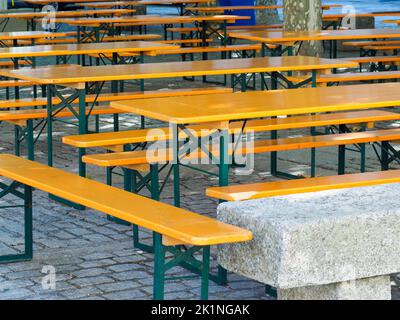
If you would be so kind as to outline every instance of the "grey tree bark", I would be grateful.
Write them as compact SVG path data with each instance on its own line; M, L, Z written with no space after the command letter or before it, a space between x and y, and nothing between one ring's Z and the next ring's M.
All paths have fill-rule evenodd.
M271 10L256 10L256 18L257 24L277 24L281 22L278 14L278 10L277 9L273 9ZM254 5L262 5L264 6L277 5L277 0L256 0Z
M313 31L322 29L322 13L321 0L284 0L284 6L283 10L284 18L284 31ZM300 54L310 56L321 56L323 52L323 45L321 41L305 41L300 48Z

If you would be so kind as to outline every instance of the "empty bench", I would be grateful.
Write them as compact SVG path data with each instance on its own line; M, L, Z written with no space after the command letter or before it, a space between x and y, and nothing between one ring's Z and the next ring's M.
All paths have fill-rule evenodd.
M32 194L33 188L101 212L132 224L140 226L154 232L154 257L153 298L159 300L164 298L164 291L165 273L174 266L188 266L194 272L201 276L201 299L208 299L208 288L210 253L210 246L226 243L250 241L252 237L251 232L213 219L105 185L88 179L15 156L6 154L0 154L0 175L12 181L9 185L2 183L2 197L8 194L22 199L25 212L24 224L25 242L25 252L21 254L6 255L0 257L1 263L6 263L31 260L33 255ZM202 259L198 260L193 255L201 252Z

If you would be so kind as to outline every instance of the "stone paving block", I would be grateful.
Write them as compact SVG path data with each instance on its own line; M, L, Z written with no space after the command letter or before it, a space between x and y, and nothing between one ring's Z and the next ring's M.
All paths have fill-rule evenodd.
M82 278L75 278L71 280L69 280L69 283L77 287L94 286L96 285L115 282L115 280L108 276L102 275L98 276Z
M112 273L111 276L112 277L116 279L121 281L124 280L133 280L138 279L149 276L149 273L148 273L144 271L137 270L133 270L131 271L116 273Z
M32 295L32 292L29 290L25 288L17 288L15 289L0 293L0 299L3 300L17 300L27 298L31 295Z
M109 271L105 269L101 268L90 268L88 269L83 269L73 272L74 276L81 278L84 277L91 277L100 275L104 274L109 273Z
M102 291L94 286L89 286L91 287L86 287L77 289L61 291L60 295L64 296L66 299L73 300L82 298L86 298L92 296L96 296L102 293Z
M91 268L99 267L112 266L115 262L114 260L110 259L99 259L101 260L96 260L86 261L82 263L79 264L79 267L84 269Z
M130 290L120 291L104 294L101 296L108 300L136 300L140 299L141 300L150 299L150 297L145 293L138 289L134 289Z
M98 288L104 292L108 293L111 292L120 291L137 288L142 286L139 282L135 281L118 281L110 283L97 285L97 289Z

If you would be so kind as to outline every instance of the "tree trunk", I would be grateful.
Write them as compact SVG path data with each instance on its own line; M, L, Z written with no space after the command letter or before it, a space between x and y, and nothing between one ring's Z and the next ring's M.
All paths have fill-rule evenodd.
M284 17L284 31L313 31L322 29L322 13L321 0L284 0L284 7L283 11ZM323 45L321 41L305 41L302 45L299 52L301 55L312 56L322 56L323 52Z
M274 9L270 10L256 10L256 18L257 24L277 24L281 23L278 13L278 9ZM277 0L255 0L255 5L263 6L276 5L277 5Z

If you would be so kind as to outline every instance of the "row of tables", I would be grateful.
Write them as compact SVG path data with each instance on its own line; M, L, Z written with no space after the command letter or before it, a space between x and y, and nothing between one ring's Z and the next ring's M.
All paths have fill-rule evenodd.
M2 70L0 75L13 79L30 81L48 87L47 95L59 94L58 87L68 87L73 92L69 95L79 97L78 109L79 134L87 133L87 123L85 98L87 84L122 81L212 75L242 75L260 73L263 77L266 73L276 80L277 75L285 76L287 72L300 71L312 71L311 85L315 87L317 71L322 70L357 67L357 63L340 60L293 56L242 59L163 63L151 63L132 65L80 66L71 66L13 70ZM189 124L211 122L221 131L221 146L225 150L228 143L226 125L228 121L259 117L318 112L325 112L361 108L361 104L367 101L374 101L374 92L360 95L355 108L350 102L350 88L341 87L298 91L282 91L269 95L264 92L208 96L191 98L188 103L186 98L165 98L112 103L115 108L143 116L167 122L173 125L175 134ZM159 50L175 49L175 46L151 42L131 42L105 43L15 47L0 49L0 58L36 57L66 55L104 54L111 53L115 55L126 52L153 53ZM249 31L230 32L226 35L233 39L249 40L266 44L284 44L290 42L355 39L400 38L399 29L368 29L366 30L330 30L315 32ZM85 26L100 26L104 24L148 22L159 23L165 22L222 21L227 22L236 19L229 16L180 17L138 16L105 18L97 17L59 20L72 25ZM32 39L36 38L36 32L0 34L0 41L5 40ZM51 127L52 113L60 107L52 104L50 98L47 108ZM58 35L37 32L37 37L49 36L53 37ZM293 104L303 101L303 108L293 108ZM382 98L381 92L375 96L380 101L394 101ZM325 105L328 98L337 104ZM52 135L48 134L48 143L52 145ZM322 91L324 96L314 96ZM242 86L241 90L246 92L246 86ZM223 178L222 186L228 182ZM271 109L271 104L279 106ZM394 88L388 96L394 93ZM226 171L222 176L227 177Z

